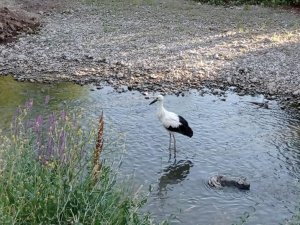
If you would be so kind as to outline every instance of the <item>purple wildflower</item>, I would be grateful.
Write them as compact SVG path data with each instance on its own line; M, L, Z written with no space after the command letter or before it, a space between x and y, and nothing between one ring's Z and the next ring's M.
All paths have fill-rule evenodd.
M60 160L63 161L64 161L65 155L66 141L66 137L67 135L65 131L61 131L59 139L59 152L58 152Z
M39 115L35 120L33 128L34 133L35 132L39 132L41 129L43 123L43 119L41 115Z
M31 99L25 102L25 107L28 111L29 110L32 108L33 104L33 99Z
M54 141L52 137L48 137L47 148L45 154L44 152L44 157L49 159L53 156L54 152Z
M32 120L31 120L24 121L25 125L24 124L25 130L26 134L28 131L31 131L31 128L34 127L34 122Z
M42 133L42 131L43 119L41 115L40 115L35 119L34 124L32 128L34 133L35 133L36 137L36 146L38 150L38 154L39 154L41 146L42 139L41 141Z
M55 127L56 117L56 116L54 112L50 114L48 121L49 130L50 132L54 132Z
M66 120L66 113L63 109L63 111L61 111L61 120L64 121Z
M45 98L45 102L44 102L46 106L48 104L50 100L50 96L48 94Z

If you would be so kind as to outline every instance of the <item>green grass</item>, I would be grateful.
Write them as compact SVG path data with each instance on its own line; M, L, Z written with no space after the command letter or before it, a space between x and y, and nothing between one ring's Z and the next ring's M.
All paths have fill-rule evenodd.
M87 131L83 129L76 123L77 115L68 115L64 111L42 116L40 115L33 119L31 113L32 103L28 102L26 106L20 108L12 123L10 132L0 132L0 218L1 224L77 224L121 225L130 224L155 224L148 214L140 214L139 210L145 202L145 198L142 198L135 193L134 189L129 186L117 184L115 174L109 167L104 164L99 172L95 174L93 170L95 166L94 151L97 131L96 126Z

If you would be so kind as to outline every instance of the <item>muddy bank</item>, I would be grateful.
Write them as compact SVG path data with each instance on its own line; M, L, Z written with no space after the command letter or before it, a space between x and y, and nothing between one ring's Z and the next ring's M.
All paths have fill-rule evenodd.
M66 10L70 7L71 3L70 1L58 0L49 0L45 1L33 0L0 0L0 44L16 41L18 37L22 34L33 34L38 32L38 29L41 25L41 18L46 15L51 13L55 13L62 12Z
M37 30L40 25L40 21L39 17L35 14L19 9L14 8L0 7L0 44L10 42L16 40L17 36L18 36L25 33L29 34L33 34Z
M38 35L23 37L16 43L0 46L0 75L13 74L17 80L29 80L33 82L52 82L64 80L73 81L80 84L93 83L100 85L109 84L120 90L120 86L125 85L131 89L143 91L152 91L180 93L191 88L200 89L208 85L220 90L213 91L222 95L222 90L230 86L236 86L239 93L244 94L264 93L270 98L280 97L285 101L291 102L295 105L299 104L300 88L299 64L300 52L300 18L298 14L285 10L265 8L256 6L238 7L220 7L199 4L191 1L178 0L174 1L164 0L150 2L141 0L120 2L102 1L95 4L78 4L50 13L45 13L43 17L44 25Z

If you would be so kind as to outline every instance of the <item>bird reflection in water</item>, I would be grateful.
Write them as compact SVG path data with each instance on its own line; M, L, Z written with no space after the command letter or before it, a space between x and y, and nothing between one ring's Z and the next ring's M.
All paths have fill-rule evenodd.
M187 177L190 172L190 168L194 165L193 164L190 160L179 160L177 163L175 159L174 163L163 169L163 173L159 179L158 189L159 188L158 192L160 196L165 192L166 194L167 190L167 186L177 184L183 181Z

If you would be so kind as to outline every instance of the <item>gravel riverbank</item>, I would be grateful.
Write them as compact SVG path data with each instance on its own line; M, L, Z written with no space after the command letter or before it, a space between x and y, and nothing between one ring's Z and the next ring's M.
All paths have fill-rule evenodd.
M199 89L208 84L222 89L232 85L237 86L241 93L264 93L270 96L286 96L281 99L294 99L293 103L299 103L300 89L300 13L279 9L266 8L257 6L240 6L230 7L203 5L192 1L184 0L128 0L120 2L108 1L104 0L96 4L88 3L81 3L54 11L39 12L43 17L43 25L38 35L25 35L19 38L18 42L0 46L0 74L4 75L13 74L17 80L28 80L42 82L51 82L63 80L70 80L82 84L93 82L97 84L107 83L116 87L126 85L133 89L144 91L177 92L193 88Z

